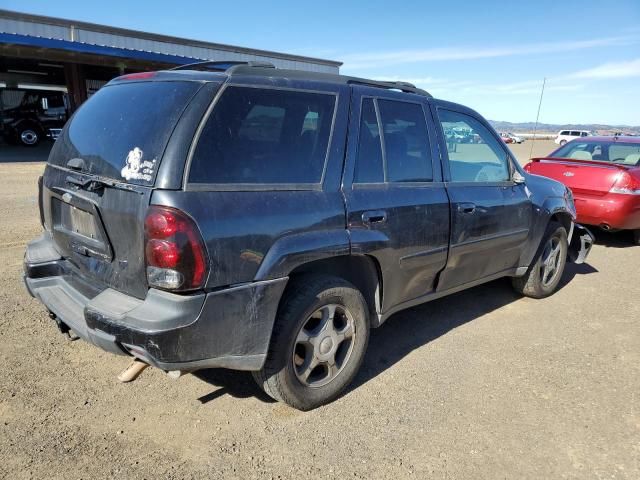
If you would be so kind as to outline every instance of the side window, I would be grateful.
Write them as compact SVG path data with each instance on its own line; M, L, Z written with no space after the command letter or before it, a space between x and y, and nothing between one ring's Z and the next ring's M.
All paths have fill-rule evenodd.
M202 131L192 159L188 181L192 183L217 184L317 184L322 180L335 108L336 96L331 94L232 86L226 88L215 106Z
M510 180L509 159L501 144L482 123L468 115L444 109L439 109L438 114L446 140L452 182L501 182Z
M429 182L433 180L433 171L431 153L425 116L422 106L418 104L380 99L378 103L382 125L387 175L387 182Z
M568 135L571 133L568 131L562 131L561 130L560 135Z
M377 121L373 99L369 98L365 98L362 103L361 115L355 172L354 183L380 183L384 182L384 172L382 151L379 132L379 125Z

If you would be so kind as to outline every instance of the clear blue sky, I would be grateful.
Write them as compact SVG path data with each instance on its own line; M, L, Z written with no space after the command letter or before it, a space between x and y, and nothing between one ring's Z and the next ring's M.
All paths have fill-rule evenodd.
M548 79L540 120L547 123L598 123L640 125L640 0L524 1L410 1L400 2L329 0L312 2L298 1L157 1L140 0L95 2L85 1L48 1L1 0L0 7L5 8L203 40L333 59L343 61L342 73L376 78L408 80L431 91L435 96L471 106L490 119L513 121L534 121L543 77Z

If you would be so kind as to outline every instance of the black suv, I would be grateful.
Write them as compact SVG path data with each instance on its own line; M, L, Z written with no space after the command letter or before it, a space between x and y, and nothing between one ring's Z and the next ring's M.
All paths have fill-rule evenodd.
M59 135L68 118L68 99L67 94L59 91L24 89L0 89L0 134L7 142L27 146L35 146L46 137L55 140Z
M54 145L41 183L39 201L44 234L28 245L25 257L25 281L29 292L43 302L59 326L110 352L129 355L174 374L212 367L249 370L268 394L299 409L310 409L334 399L352 380L364 357L370 330L398 311L504 276L512 277L515 288L527 296L543 298L557 289L567 258L582 263L592 243L591 234L574 223L575 213L571 192L559 182L525 173L488 123L471 109L434 98L410 84L277 69L265 65L241 64L228 67L210 63L178 70L127 75L111 81L78 110ZM475 142L444 135L444 131L468 131Z

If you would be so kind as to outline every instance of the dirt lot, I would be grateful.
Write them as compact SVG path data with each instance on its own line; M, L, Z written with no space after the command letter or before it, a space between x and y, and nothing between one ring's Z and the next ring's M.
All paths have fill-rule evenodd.
M627 235L600 235L587 265L568 269L564 286L553 298L537 301L516 296L507 281L498 281L398 314L373 334L365 366L349 393L332 404L306 414L272 402L254 386L249 374L210 370L175 381L150 368L133 384L118 384L115 376L129 363L126 358L112 356L82 342L70 342L58 334L41 305L26 294L21 281L21 264L25 241L39 234L35 184L43 164L0 163L0 362L0 478L398 478L640 478L640 248L631 246ZM530 143L513 147L522 160L528 157ZM537 142L536 149L545 154L554 147L548 142Z

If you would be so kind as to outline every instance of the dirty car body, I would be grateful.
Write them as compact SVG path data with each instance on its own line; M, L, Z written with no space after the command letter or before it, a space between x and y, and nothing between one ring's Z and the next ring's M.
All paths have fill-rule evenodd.
M397 311L500 277L523 275L535 259L550 220L566 227L572 260L584 261L592 240L588 232L577 224L571 192L559 182L525 173L483 117L466 107L439 100L406 84L391 85L344 77L239 65L223 72L171 71L120 77L102 89L75 114L54 146L40 186L39 199L44 233L28 245L25 257L25 281L28 291L42 302L59 325L107 351L136 357L163 370L192 370L213 367L260 371L268 356L272 333L285 290L299 277L317 272L343 277L354 285L366 300L371 328L379 325ZM464 123L484 136L481 144L451 144L443 130ZM478 145L498 159L493 165L465 159Z

